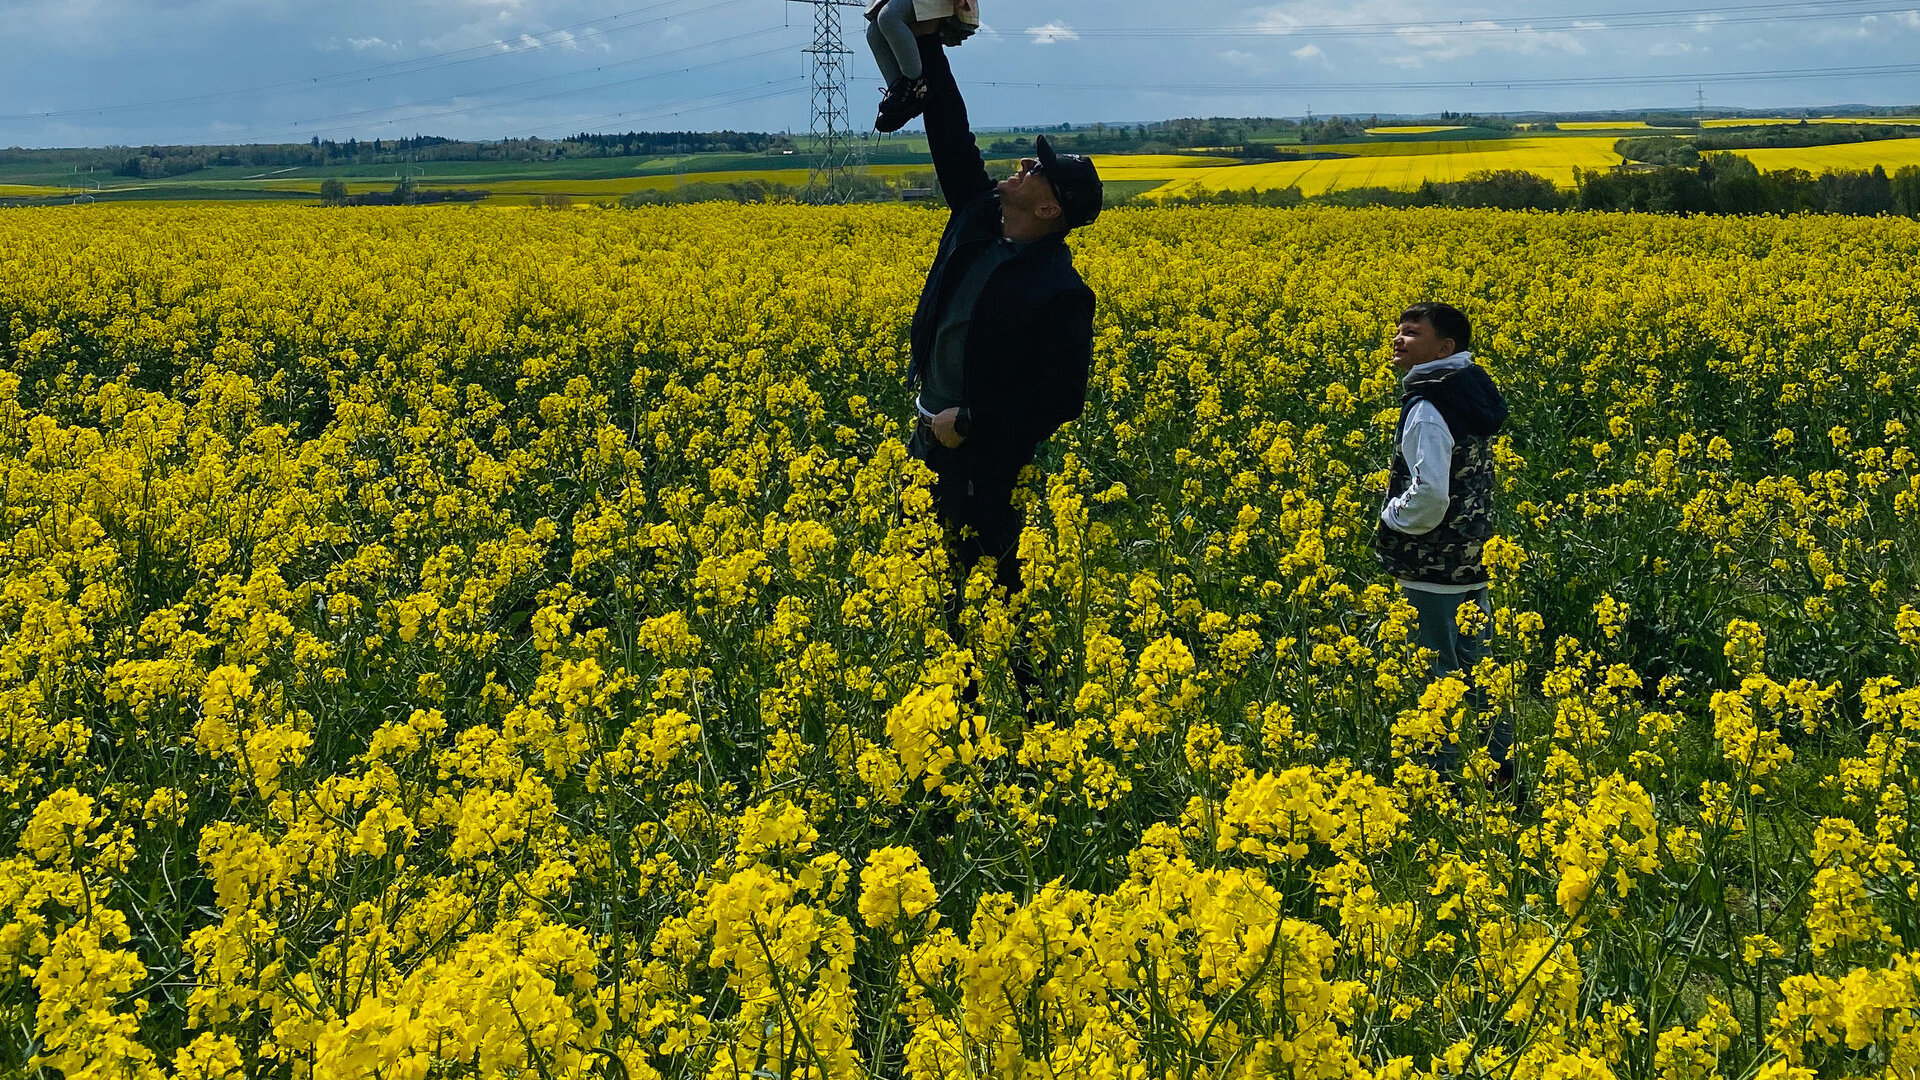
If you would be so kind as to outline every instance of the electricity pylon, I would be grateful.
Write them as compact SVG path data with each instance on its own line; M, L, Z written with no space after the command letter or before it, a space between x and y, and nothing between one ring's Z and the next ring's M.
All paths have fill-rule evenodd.
M867 0L792 0L810 5L814 12L814 34L811 46L802 51L810 58L811 110L810 133L816 158L806 189L827 203L844 201L849 194L847 179L851 170L864 162L864 145L851 129L847 98L849 50L845 47L839 8L864 8Z

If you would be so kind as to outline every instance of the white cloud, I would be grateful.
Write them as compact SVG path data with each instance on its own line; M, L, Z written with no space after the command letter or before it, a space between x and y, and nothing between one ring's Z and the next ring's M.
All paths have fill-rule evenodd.
M491 19L460 24L436 36L420 39L419 44L432 52L455 51L492 45L500 52L514 51L508 39L518 37L518 31L512 27L514 21L508 12L500 11Z
M1041 26L1027 28L1026 32L1034 45L1048 45L1063 41L1079 41L1079 35L1067 25L1056 20Z
M399 42L389 42L377 36L347 38L347 44L357 51L366 51L378 49L385 49L390 50L399 48Z
M1541 30L1524 23L1462 18L1435 20L1436 6L1422 0L1364 0L1335 9L1317 0L1289 0L1254 12L1256 32L1273 35L1293 35L1336 28L1356 30L1356 34L1316 34L1324 40L1351 43L1370 49L1381 38L1370 32L1376 28L1395 27L1389 39L1415 51L1375 57L1369 60L1400 68L1415 68L1429 62L1447 62L1487 51L1535 55L1553 54L1586 55L1587 50L1577 33L1604 27L1604 23L1588 20L1575 23L1575 30Z
M1422 59L1443 62L1470 56L1487 49L1531 55L1553 52L1584 56L1587 48L1572 34L1565 31L1541 31L1528 26L1513 26L1488 20L1481 20L1447 27L1408 27L1397 31L1399 40L1420 50Z
M1256 73L1268 71L1265 61L1253 54L1239 50L1227 50L1219 54L1221 60L1232 66Z
M1304 60L1325 56L1319 45L1309 44L1293 50L1289 54L1297 59Z
M1329 5L1317 0L1286 0L1251 11L1255 27L1263 33L1282 35L1294 33L1303 28L1349 27L1366 28L1414 22L1432 17L1432 4L1416 0L1363 0L1341 5Z
M1677 41L1663 41L1654 43L1647 51L1648 55L1658 57L1669 57L1687 54L1695 51L1692 43Z

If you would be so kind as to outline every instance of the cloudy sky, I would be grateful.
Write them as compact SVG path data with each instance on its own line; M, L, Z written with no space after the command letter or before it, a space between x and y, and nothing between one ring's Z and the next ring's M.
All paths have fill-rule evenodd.
M810 109L806 58L816 7L796 0L110 0L0 0L0 146L296 141L436 134L452 137L557 136L575 131L714 129L807 130ZM1735 5L1718 0L1362 0L1343 4L1222 0L980 0L985 30L953 56L979 126L1222 116L1691 107L1701 91L1708 107L1920 103L1920 0L1823 0ZM844 8L855 123L869 118L878 83L858 8Z

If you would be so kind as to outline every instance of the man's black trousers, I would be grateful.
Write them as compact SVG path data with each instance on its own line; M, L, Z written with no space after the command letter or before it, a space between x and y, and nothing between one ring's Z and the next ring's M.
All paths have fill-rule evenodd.
M1009 599L1023 588L1018 545L1024 523L1022 512L1013 505L1013 479L992 483L980 479L966 445L950 449L939 443L926 423L920 422L909 444L909 452L932 468L936 476L933 493L936 512L946 530L948 548L960 572L960 581L951 593L946 612L949 630L956 641L960 639L960 613L965 601L965 581L982 556L996 558L996 585L1006 590ZM1029 720L1037 721L1043 696L1024 649L1016 647L1008 659L1016 690ZM969 704L978 698L979 684L970 681L962 696Z
M997 560L996 581L1011 597L1022 589L1018 542L1024 524L1022 512L1012 504L1013 486L1009 481L991 482L979 478L970 461L967 445L951 449L940 444L924 423L918 424L908 449L937 475L933 493L936 512L947 531L949 549L963 574L968 573L981 558L991 556Z

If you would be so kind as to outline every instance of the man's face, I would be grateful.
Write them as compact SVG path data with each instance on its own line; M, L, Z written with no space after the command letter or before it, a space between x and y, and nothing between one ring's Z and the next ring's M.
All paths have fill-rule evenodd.
M1446 357L1457 351L1451 338L1439 338L1429 320L1401 321L1392 340L1393 366L1404 373L1416 366Z
M1021 158L1016 172L1000 182L998 188L1003 205L1037 215L1042 207L1049 206L1058 208L1058 200L1049 180L1039 169L1039 162L1033 158Z

